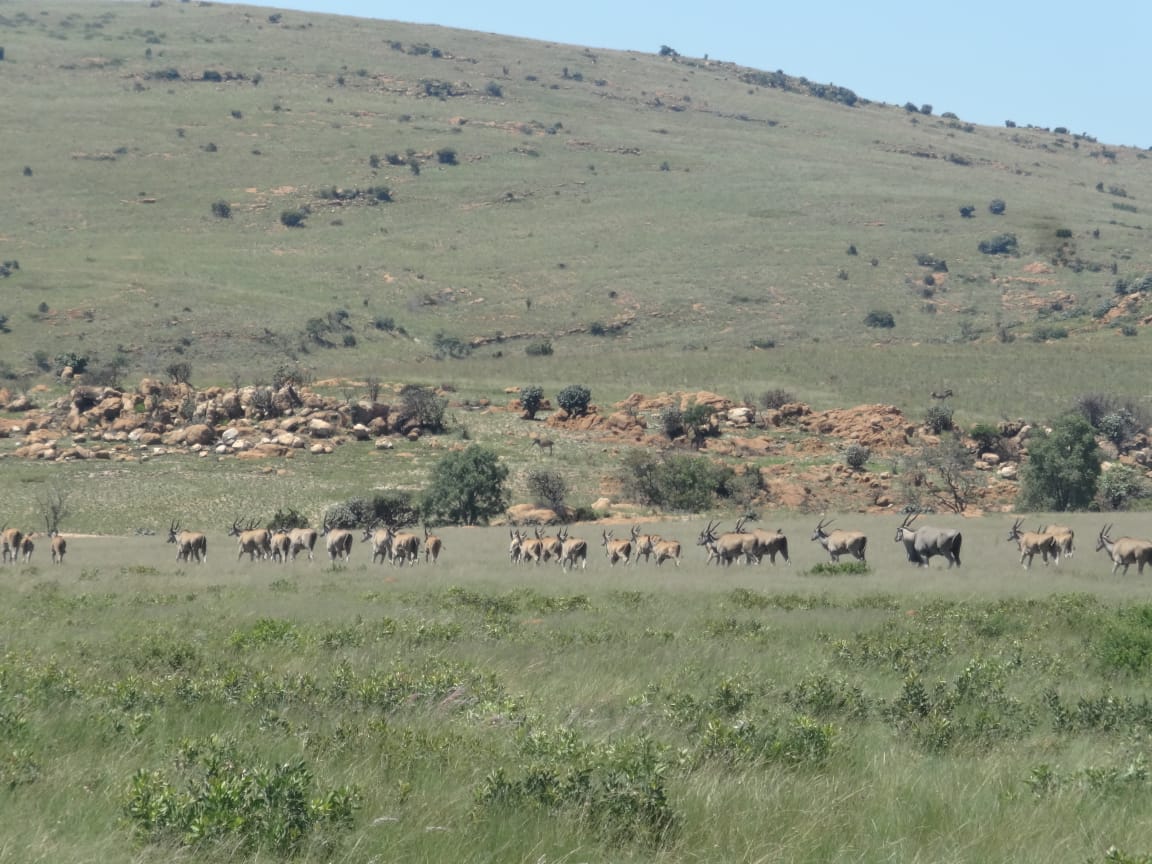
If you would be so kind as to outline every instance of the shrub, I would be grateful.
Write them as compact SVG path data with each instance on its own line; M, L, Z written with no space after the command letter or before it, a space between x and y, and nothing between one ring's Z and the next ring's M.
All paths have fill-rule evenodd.
M489 81L485 88L485 91L487 95L493 98L503 98L503 93L501 85L494 81Z
M400 490L391 490L375 495L370 502L371 522L376 522L395 527L406 527L416 524L421 519L421 509L419 503L414 500L411 492Z
M1057 340L1067 338L1068 332L1066 328L1058 325L1042 324L1038 324L1034 329L1031 336L1032 341L1039 342Z
M509 471L499 460L494 452L480 445L473 444L463 451L451 452L440 459L433 468L423 504L423 510L427 517L441 524L460 524L471 525L484 524L503 511L507 504L505 485Z
M536 506L546 507L558 513L564 511L566 496L568 491L567 484L562 475L554 471L530 471L527 477L527 486Z
M227 219L231 217L231 207L229 203L223 200L219 200L211 204L211 213L218 218Z
M435 433L443 432L446 428L445 419L448 400L438 395L434 388L417 385L405 385L400 392L401 408L398 423L402 426L409 423L414 423L423 430Z
M570 385L559 392L557 396L557 404L571 416L581 416L587 413L591 398L590 390L582 385Z
M529 343L525 348L526 355L531 356L549 356L554 353L554 349L550 340L545 339L537 342Z
M979 453L993 452L997 452L1001 442L1001 434L999 430L995 425L984 423L978 423L972 427L969 434L977 443Z
M870 457L870 449L866 446L857 442L852 442L844 451L845 464L850 468L858 470L863 468L867 463Z
M1119 449L1122 449L1124 445L1131 436L1140 431L1140 423L1132 412L1125 408L1120 408L1103 415L1095 426L1102 435Z
M525 415L526 419L534 419L536 414L540 409L543 399L543 390L541 386L537 385L529 385L521 388L519 399Z
M952 409L943 405L932 405L924 415L923 425L932 434L939 435L953 428L953 413Z
M230 854L240 851L248 855L264 849L278 857L290 855L308 845L312 834L327 827L348 830L359 801L359 792L344 786L317 796L311 770L302 760L263 765L230 741L213 736L205 741L182 741L174 761L180 776L172 781L163 770L139 770L132 779L123 808L139 840L195 848L218 844Z
M870 310L864 318L864 323L869 327L885 329L894 328L895 322L892 313L884 310Z
M970 205L960 206L959 211L963 218L974 218L975 212L975 207Z
M304 209L283 210L280 217L280 223L286 227L303 227L308 214Z
M1000 199L993 199L988 206L989 212L995 215L1003 215L1006 210L1006 205L1004 201Z
M192 371L192 364L187 361L179 361L169 364L166 368L166 373L174 384L189 384Z
M1115 464L1108 470L1103 472L1099 477L1097 493L1101 505L1106 509L1117 510L1125 509L1134 501L1147 496L1149 491L1147 483L1141 473L1131 466L1123 464Z
M662 409L659 416L661 428L665 435L671 440L681 436L685 433L684 415L678 406L670 405Z
M330 506L323 512L322 523L332 528L353 529L366 527L374 521L374 517L371 503L362 497L354 497L344 501Z
M1038 433L1029 439L1029 460L1022 468L1020 506L1024 509L1035 511L1062 511L1084 509L1090 505L1096 492L1097 481L1101 473L1100 454L1092 427L1082 414L1070 412L1056 421L1050 434Z
M929 268L934 272L948 272L948 268L945 260L937 256L923 253L916 254L916 261L918 265Z
M457 151L452 148L441 148L436 154L438 162L443 165L457 165Z
M1015 235L1011 233L1005 233L994 237L988 240L982 241L978 244L978 249L981 253L989 255L1006 254L1014 254L1018 251L1017 244L1017 239Z
M790 392L780 388L768 390L761 394L759 401L762 407L766 409L778 409L784 405L796 403L797 401L796 397Z
M676 455L663 459L645 451L634 451L624 458L621 478L626 494L642 503L667 509L689 512L698 512L709 509L714 505L717 498L729 498L733 493L735 475L731 468L717 464L702 456Z
M1070 229L1065 228L1061 228L1056 230L1055 235L1058 238L1063 239L1067 239L1071 238L1073 233Z
M438 332L433 339L433 348L438 359L464 359L472 353L471 345L454 336L450 336L442 332Z
M309 519L304 515L292 507L278 509L265 527L271 530L289 530L297 528L309 528Z

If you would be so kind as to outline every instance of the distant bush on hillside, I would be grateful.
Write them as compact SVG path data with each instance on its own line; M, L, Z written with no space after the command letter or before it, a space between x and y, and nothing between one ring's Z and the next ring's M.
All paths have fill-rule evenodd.
M590 389L581 385L569 385L559 392L557 396L557 404L571 416L580 416L587 413L591 398Z
M867 313L864 319L865 325L874 328L889 329L895 327L895 321L892 313L882 310L872 310Z
M777 409L787 404L792 404L798 401L792 393L783 389L776 388L768 390L761 394L759 401L761 406L766 409Z
M306 219L308 215L307 211L303 209L283 210L280 217L280 223L286 227L294 228L297 227L304 227Z
M438 163L445 165L458 165L458 160L457 151L452 148L442 148L436 152Z
M1003 215L1006 210L1006 203L1001 199L993 199L988 206L989 212L995 215Z
M982 241L978 244L978 249L981 253L989 255L1006 254L1015 254L1018 250L1016 234L1006 233L994 237L988 240Z
M215 202L211 206L211 211L217 218L227 219L231 217L231 208L229 203L225 201L220 200Z

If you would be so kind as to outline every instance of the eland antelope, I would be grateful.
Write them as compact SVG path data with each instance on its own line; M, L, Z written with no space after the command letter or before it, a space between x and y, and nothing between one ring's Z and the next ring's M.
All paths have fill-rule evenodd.
M960 554L962 538L960 531L953 529L944 529L925 526L915 529L910 527L919 514L906 516L897 530L894 541L904 543L909 562L922 567L928 567L932 557L943 556L948 562L948 568L961 565Z
M829 554L832 562L837 563L841 555L849 554L858 561L864 562L867 542L867 537L863 532L857 531L834 530L826 533L825 528L832 524L833 519L825 522L822 518L812 534L811 540L820 543Z
M1056 564L1059 564L1060 549L1055 535L1041 531L1037 532L1025 532L1021 530L1024 519L1018 519L1014 521L1007 538L1007 542L1016 541L1020 554L1020 563L1026 569L1030 569L1035 554L1041 554L1043 563L1046 567L1050 558L1054 559Z
M1113 562L1112 575L1122 565L1126 576L1129 566L1134 563L1138 565L1138 574L1142 574L1145 564L1152 562L1152 542L1128 537L1123 537L1112 540L1109 535L1112 525L1108 524L1103 527L1098 537L1096 551L1106 550L1108 555Z
M170 526L167 542L177 545L177 561L189 561L194 560L198 563L206 563L207 541L206 535L202 533L181 530L179 523L173 519Z

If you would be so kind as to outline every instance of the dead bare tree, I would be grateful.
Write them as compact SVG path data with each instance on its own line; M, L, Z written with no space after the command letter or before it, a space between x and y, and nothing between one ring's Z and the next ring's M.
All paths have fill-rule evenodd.
M67 503L73 491L59 482L53 482L47 488L36 500L45 523L46 531L49 535L58 532L60 525L71 513Z

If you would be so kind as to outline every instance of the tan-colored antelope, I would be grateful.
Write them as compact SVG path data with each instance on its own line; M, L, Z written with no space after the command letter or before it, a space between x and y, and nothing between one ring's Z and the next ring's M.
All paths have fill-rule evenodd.
M523 538L518 531L510 528L509 533L510 540L509 547L509 557L511 563L519 563L523 557Z
M754 534L747 533L743 531L745 519L739 519L734 530L717 536L716 531L720 523L709 522L698 538L697 545L705 547L708 552L707 564L713 561L728 567L742 555L746 563L759 562L760 542Z
M1020 554L1020 563L1026 569L1030 569L1035 554L1041 554L1043 563L1046 567L1050 557L1059 565L1059 548L1055 535L1043 532L1025 532L1021 530L1024 519L1016 519L1010 531L1006 541L1016 541Z
M554 442L553 439L539 436L533 436L531 440L531 447L539 450L542 455L546 449L549 456L553 455Z
M657 534L640 534L640 526L637 524L631 528L631 536L637 560L643 555L646 564L654 551L655 544L661 540L661 536Z
M424 537L425 563L436 563L440 554L444 547L443 541L439 536L433 535L429 532L428 528L425 524L424 529Z
M206 562L207 538L203 533L186 531L182 531L178 522L172 521L168 534L167 542L177 545L177 562L194 560L198 563Z
M672 560L678 568L680 565L682 550L680 541L665 539L660 539L652 543L650 542L648 552L654 556L656 565L661 566L666 560Z
M587 563L587 543L584 539L569 537L566 527L559 534L562 540L561 563L562 569L574 569L578 559L582 569L586 569Z
M318 536L318 532L313 528L294 528L289 531L290 543L290 553L293 560L295 560L298 554L307 549L309 561L314 560L314 549Z
M1112 574L1122 565L1126 574L1130 565L1136 563L1138 567L1138 574L1142 574L1145 564L1152 562L1152 542L1135 538L1123 537L1113 540L1108 536L1112 525L1104 525L1099 535L1096 551L1105 550L1114 564Z
M751 534L754 539L753 553L752 557L757 565L767 556L771 564L775 567L777 554L781 556L786 564L790 566L788 539L781 529L771 532L756 528Z
M1073 557L1075 551L1074 538L1074 532L1072 528L1067 526L1053 525L1041 527L1041 532L1051 535L1055 537L1060 555L1068 558Z
M5 527L0 530L0 552L2 552L2 562L7 563L11 557L11 563L18 563L21 548L24 537L24 533L18 529Z
M612 530L602 530L602 545L605 549L605 553L609 561L610 566L614 566L618 561L623 560L625 567L631 562L633 551L632 539L614 539Z
M516 561L538 565L544 557L543 541L537 531L537 536L531 537L526 537L517 529L514 533L514 539L517 545Z
M24 563L30 563L35 548L35 544L31 534L26 534L21 543L20 550L21 558Z
M288 562L292 544L290 534L282 529L271 533L269 540L272 560L284 563Z
M562 549L563 541L559 533L550 537L543 534L538 527L535 530L535 536L541 540L541 552L542 560L546 563L551 560L555 560L557 564L562 563Z
M392 563L401 567L406 563L415 564L419 561L420 537L412 532L396 532L393 528L388 529L392 534L391 542L392 558Z
M326 547L330 560L334 565L338 558L348 562L354 539L352 532L346 529L332 527L325 521L320 534L326 538Z
M54 530L51 535L51 557L53 564L62 565L67 549L67 544L66 539Z
M856 560L865 561L867 538L863 532L855 531L835 530L828 532L823 529L832 524L833 519L825 522L822 518L813 533L811 540L820 543L829 554L832 562L836 563L841 555L848 554L852 555Z
M371 543L373 552L372 557L373 565L379 560L381 564L392 558L392 541L393 535L391 529L386 527L379 527L377 523L365 527L361 542Z
M228 532L228 536L234 536L238 538L238 553L237 560L241 559L244 554L248 554L251 561L255 561L258 554L261 559L270 559L272 554L271 543L271 531L265 528L257 528L258 520L250 520L246 526L241 529L238 519L234 521Z

